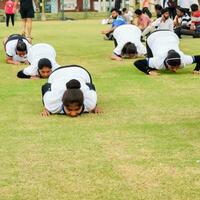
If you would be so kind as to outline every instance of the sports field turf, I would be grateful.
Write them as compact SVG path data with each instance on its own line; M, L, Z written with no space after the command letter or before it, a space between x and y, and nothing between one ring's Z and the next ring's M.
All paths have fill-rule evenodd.
M200 76L192 74L193 65L174 74L170 73L163 73L157 77L146 76L133 67L133 60L125 60L121 62L111 61L110 57L113 47L113 43L102 39L101 31L110 26L101 25L99 20L84 20L82 21L73 21L33 22L33 43L44 42L52 44L56 48L58 61L61 65L78 64L87 68L91 73L98 92L98 104L102 109L104 113L99 115L85 114L76 118L71 118L64 116L51 116L47 118L40 116L42 109L41 94L40 89L45 80L21 80L16 78L16 73L25 66L5 65L3 46L0 47L1 54L0 63L0 200L112 200L200 200ZM200 39L193 39L188 37L181 40L181 48L188 54L200 54ZM17 21L16 28L7 28L1 23L0 39L9 34L20 32L21 23Z

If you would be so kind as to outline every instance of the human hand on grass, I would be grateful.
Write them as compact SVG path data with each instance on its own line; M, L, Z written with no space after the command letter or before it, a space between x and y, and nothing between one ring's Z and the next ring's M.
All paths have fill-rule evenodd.
M97 114L102 113L102 110L100 109L96 106L91 112L92 113Z
M50 112L45 108L44 109L41 114L41 115L45 117L50 116Z
M31 76L30 79L35 80L41 79L37 76Z
M22 64L21 63L17 61L14 61L13 64L18 65Z
M160 74L155 70L151 70L150 72L149 70L149 75L154 76L156 76Z

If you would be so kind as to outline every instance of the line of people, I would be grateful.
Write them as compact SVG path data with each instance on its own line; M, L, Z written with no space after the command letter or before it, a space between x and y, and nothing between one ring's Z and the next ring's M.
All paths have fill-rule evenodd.
M56 60L56 52L54 48L50 44L42 43L31 45L27 38L18 34L14 34L4 39L4 47L6 54L6 63L11 64L19 65L20 63L24 63L29 66L21 70L17 73L17 78L27 79L31 79L48 78L47 83L42 86L42 99L44 107L42 114L44 116L48 116L51 114L65 114L71 117L75 117L84 113L99 113L100 111L97 106L97 93L90 74L86 69L81 66L76 65L62 66L59 65Z
M162 69L169 70L175 73L179 69L191 64L196 63L193 73L198 74L200 73L200 56L196 55L192 56L184 54L179 47L179 39L177 35L172 31L165 29L156 30L149 35L147 38L146 48L141 41L142 32L137 26L128 24L130 25L126 25L120 26L115 29L113 33L113 37L115 48L112 55L110 59L120 61L124 58L136 58L139 56L146 56L146 58L138 60L134 63L135 67L141 71L149 75L156 75L158 74L157 70L164 70Z

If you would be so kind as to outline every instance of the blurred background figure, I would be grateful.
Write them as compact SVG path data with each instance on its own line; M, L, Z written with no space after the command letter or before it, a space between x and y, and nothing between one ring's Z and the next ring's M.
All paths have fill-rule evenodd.
M114 8L118 10L120 10L121 6L121 0L115 0Z
M170 17L170 18L174 19L176 15L177 0L168 0L167 4L168 6Z
M156 15L156 18L158 18L162 16L161 10L162 12L162 6L160 4L156 4L154 7Z
M122 11L122 15L124 19L125 19L128 24L131 24L133 21L133 13L126 8L123 8Z
M147 15L148 15L150 19L152 17L152 15L149 9L149 0L143 0L142 5L142 12Z
M140 9L136 9L135 11L136 17L134 23L137 27L138 26L141 31L142 31L148 27L151 23L151 20L148 15L144 14L143 13Z
M14 9L13 11L14 5L15 3L11 0L7 0L5 4L5 8L3 9L5 9L6 19L6 25L8 28L10 19L11 17L12 26L14 26Z
M191 17L184 11L186 10L180 7L177 7L176 9L176 13L177 13L174 20L174 31L177 35L180 39L181 37L182 32L183 34L183 30L190 30L191 22Z

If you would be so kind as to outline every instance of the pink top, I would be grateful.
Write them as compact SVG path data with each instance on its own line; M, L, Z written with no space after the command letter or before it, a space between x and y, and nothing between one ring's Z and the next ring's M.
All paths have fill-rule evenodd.
M149 5L149 0L144 0L143 3L143 8L147 7L148 9Z
M5 13L8 14L14 14L13 10L14 4L14 2L10 0L8 0L7 2L6 0L5 7Z

